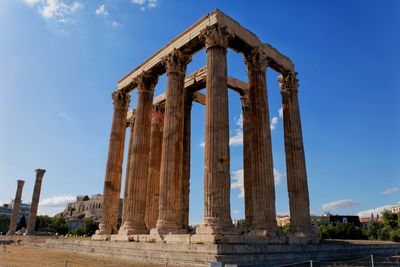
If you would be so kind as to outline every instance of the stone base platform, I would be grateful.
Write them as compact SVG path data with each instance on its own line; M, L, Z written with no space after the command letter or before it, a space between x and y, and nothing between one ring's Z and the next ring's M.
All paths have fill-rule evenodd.
M298 245L283 244L277 245L255 244L197 244L165 243L129 242L95 241L84 238L77 239L63 238L56 239L46 238L42 240L27 239L18 237L13 237L14 241L20 240L19 244L39 247L61 249L76 253L98 256L119 258L158 264L165 264L168 266L211 266L210 262L211 263L220 263L211 265L213 266L223 266L229 264L233 266L272 266L303 262L311 260L318 261L334 261L359 258L367 256L372 254L377 255L400 255L400 243L386 242L356 241L337 241L323 242L319 244ZM0 240L9 239L12 237L0 237Z

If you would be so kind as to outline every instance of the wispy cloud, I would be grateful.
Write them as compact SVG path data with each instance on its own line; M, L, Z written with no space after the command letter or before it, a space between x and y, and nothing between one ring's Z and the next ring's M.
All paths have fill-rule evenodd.
M243 198L244 196L244 171L243 169L239 169L239 170L233 172L232 174L232 178L233 182L231 184L231 189L239 189L240 191L239 195L236 197ZM275 186L279 185L281 183L282 179L285 175L283 174L278 170L274 168L273 173L274 171L274 180Z
M157 0L131 0L132 3L140 7L142 11L143 11L147 9L151 9L157 7Z
M343 200L339 200L323 204L321 207L321 210L326 211L330 211L335 210L352 207L360 204L360 202L355 200L349 199L345 199Z
M384 192L381 193L385 195L389 195L394 193L400 190L399 189L398 187L394 187L386 189Z
M283 118L283 107L281 107L278 111L279 117L282 118Z
M235 130L235 135L231 137L230 136L229 143L230 145L235 146L243 145L243 116L244 115L240 114L235 123L236 124L238 128L236 129Z
M278 122L278 117L274 116L276 117L274 117L271 119L270 128L271 130L275 130L277 126Z
M372 213L375 217L377 215L381 215L382 212L386 210L390 210L393 206L394 205L385 205L383 206L366 210L361 210L363 211L358 212L358 216L362 218L367 218L371 217Z
M111 27L115 29L121 27L122 24L116 21L111 21Z
M199 145L199 146L204 148L205 146L205 142L201 142Z
M236 219L240 213L239 210L232 210L232 216L233 214L232 218L233 217Z
M107 16L109 14L104 4L103 4L99 6L98 6L96 10L95 11L96 15L103 16Z
M49 197L51 198L47 198L40 200L39 205L39 206L46 207L65 207L66 204L70 202L72 202L76 200L76 197L69 194L64 194L64 195Z
M24 0L27 5L31 7L37 7L38 11L42 18L49 22L53 22L57 24L64 24L62 25L69 24L72 20L72 15L83 8L85 6L81 2L75 1L69 4L61 0Z
M58 112L58 116L65 120L66 121L70 123L74 124L78 121L75 118L63 112Z

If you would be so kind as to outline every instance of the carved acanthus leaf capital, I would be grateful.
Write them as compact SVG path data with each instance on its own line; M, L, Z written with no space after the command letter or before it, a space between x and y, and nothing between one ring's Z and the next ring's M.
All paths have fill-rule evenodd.
M143 92L153 93L154 91L154 89L158 81L158 75L156 75L148 71L143 71L142 73L138 75L135 79L136 84L137 82L137 87L138 93Z
M118 108L127 109L129 105L130 101L130 97L128 93L125 91L121 90L118 90L114 92L113 91L112 96L113 102L115 107Z
M200 37L203 41L204 39L206 50L210 47L217 46L225 48L227 48L230 40L234 38L234 34L227 29L226 27L222 27L218 25L211 25L213 26L209 26L200 33Z
M172 73L185 74L186 72L187 65L191 60L191 55L185 53L175 48L172 52L162 59L162 62L165 66L167 73Z
M132 131L134 128L135 119L135 115L133 115L127 119L126 126L127 127L131 128Z
M298 91L298 85L297 72L288 72L284 73L281 73L278 78L278 80L280 83L280 88L281 94L286 94L297 93Z
M268 65L269 60L266 54L262 49L257 47L257 48L252 49L246 56L244 61L246 65L247 72L255 72L259 71L261 72L265 72Z
M151 123L154 124L161 125L163 123L164 119L164 106L162 105L156 105L158 106L153 106L152 113L152 118Z

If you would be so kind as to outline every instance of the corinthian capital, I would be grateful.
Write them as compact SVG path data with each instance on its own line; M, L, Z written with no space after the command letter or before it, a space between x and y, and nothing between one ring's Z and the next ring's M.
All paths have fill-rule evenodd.
M209 26L200 33L200 37L203 41L204 39L206 49L213 46L217 46L225 48L227 48L230 40L234 38L234 34L228 31L226 27L222 27L218 25L211 25L213 26Z
M138 93L143 92L153 93L154 91L154 89L158 81L158 75L156 75L148 71L143 71L142 73L138 75L135 79L136 84L137 82L137 87Z
M165 57L163 58L162 63L165 65L167 73L174 73L185 74L187 65L191 60L191 56L175 48L172 52Z
M257 47L251 50L246 56L244 61L246 65L247 72L253 72L258 71L265 72L268 64L268 58L265 52L261 49Z
M112 93L113 104L114 103L115 108L121 108L123 109L128 108L130 102L130 98L129 94L125 91L121 90L118 90Z
M297 73L295 72L288 72L286 73L281 73L278 78L278 80L280 83L280 88L281 94L286 94L297 93L298 89L298 84Z

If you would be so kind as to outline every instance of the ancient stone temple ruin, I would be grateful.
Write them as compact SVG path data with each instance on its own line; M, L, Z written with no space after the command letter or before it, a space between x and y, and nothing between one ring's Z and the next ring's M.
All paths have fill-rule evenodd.
M298 82L294 66L290 59L268 44L264 43L248 30L217 9L201 19L119 81L116 91L112 94L114 109L104 185L104 196L101 222L93 240L104 240L200 244L215 243L256 243L260 244L307 243L317 241L311 225L308 189L298 98ZM280 73L279 81L282 99L287 177L292 232L288 239L279 234L276 220L275 193L271 139L266 82L266 72L269 67ZM244 141L244 165L245 219L250 231L244 234L237 233L232 223L230 205L230 162L228 108L228 88L240 94L242 102ZM190 131L191 109L193 100L205 106L204 213L203 221L194 234L188 232L190 164ZM243 55L248 77L248 83L227 76L227 52L228 48ZM128 127L130 136L129 140L122 220L122 226L117 230L117 218L121 186L125 136ZM189 76L186 72L187 65L194 54L202 49L206 50L207 65ZM166 93L157 97L153 96L159 76L167 73ZM128 112L130 93L137 93L136 109ZM198 91L206 88L205 96Z

